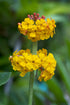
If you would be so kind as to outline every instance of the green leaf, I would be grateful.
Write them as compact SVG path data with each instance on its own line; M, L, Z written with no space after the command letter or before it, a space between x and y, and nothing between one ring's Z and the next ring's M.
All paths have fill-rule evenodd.
M53 93L57 102L62 103L66 103L65 98L64 100L64 95L60 86L57 80L53 78L50 80L49 80L46 82L48 85L49 90Z
M8 82L9 79L11 75L11 72L0 72L0 86Z
M60 57L61 56L56 55L55 56L57 63L57 67L59 71L60 75L62 79L62 80L66 86L67 89L70 94L70 80L69 75L65 67L65 66L62 61Z
M67 68L69 75L70 73L70 60L67 60L66 64L66 68Z
M70 56L70 40L66 40L67 47L68 53L69 58Z

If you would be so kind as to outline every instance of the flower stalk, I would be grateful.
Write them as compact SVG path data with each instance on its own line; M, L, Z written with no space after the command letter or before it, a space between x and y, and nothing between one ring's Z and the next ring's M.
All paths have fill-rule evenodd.
M33 97L33 88L34 76L34 71L30 72L29 87L29 104L27 105L32 105ZM37 48L37 42L33 42L32 45L32 54L35 54L36 56Z

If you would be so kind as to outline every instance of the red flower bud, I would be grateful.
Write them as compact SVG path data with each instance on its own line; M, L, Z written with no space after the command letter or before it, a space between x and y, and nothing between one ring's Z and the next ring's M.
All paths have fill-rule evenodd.
M34 16L36 16L36 13L33 13Z
M33 17L33 15L30 16Z
M39 13L37 13L37 17L39 17Z
M32 14L31 16L32 20L34 18Z
M37 20L37 16L35 16L35 22Z
M28 13L28 18L30 18L30 15Z
M45 16L40 17L44 19L45 19Z

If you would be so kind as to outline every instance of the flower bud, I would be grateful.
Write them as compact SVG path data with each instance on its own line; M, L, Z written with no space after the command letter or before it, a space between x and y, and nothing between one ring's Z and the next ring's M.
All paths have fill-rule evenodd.
M37 17L39 17L39 13L37 13Z
M36 16L36 13L32 14L35 16Z

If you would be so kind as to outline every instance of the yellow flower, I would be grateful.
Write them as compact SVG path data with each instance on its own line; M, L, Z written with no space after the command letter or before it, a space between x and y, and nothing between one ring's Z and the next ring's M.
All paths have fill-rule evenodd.
M9 57L11 58L9 58L13 67L13 70L17 71L16 70L20 72L21 74L19 75L24 76L25 74L25 73L35 70L39 68L41 61L40 63L40 59L37 55L33 55L31 54L29 49L25 50L16 51L12 54L14 55Z
M35 38L36 36L36 34L34 33L30 33L30 37Z
M52 53L49 53L47 56L47 50L45 49L41 49L43 50L39 50L37 53L39 57L41 60L41 68L40 66L41 73L38 79L39 81L43 81L41 80L44 79L44 81L48 81L46 80L51 79L54 74L55 69L56 65L56 59L55 61L54 57Z
M46 81L49 79L51 79L54 74L55 69L56 65L56 59L55 61L54 57L52 53L49 53L47 56L47 50L43 48L41 51L41 48L38 52L37 50L37 55L32 55L29 49L25 50L15 51L13 54L13 56L10 56L9 60L10 60L13 67L13 70L17 71L16 70L20 72L20 76L22 77L26 75L25 74L28 72L31 72L38 69L39 70L41 70L41 73L38 79L40 82L43 78L45 82Z
M47 70L45 70L41 72L41 74L38 79L40 81L42 81L43 78L45 82L46 81L50 79L51 79L54 74L54 71L53 73L47 72L45 71Z
M27 25L33 25L34 23L34 21L29 18L25 18L24 21Z
M18 28L21 34L22 32L23 35L27 35L28 37L28 39L32 40L34 42L41 40L44 40L50 38L50 37L53 38L54 33L55 35L55 30L56 24L55 26L55 21L56 20L47 18L47 22L44 17L43 15L41 18L34 15L34 16L31 17L30 15L29 17L24 19L25 20L20 23L18 23Z

